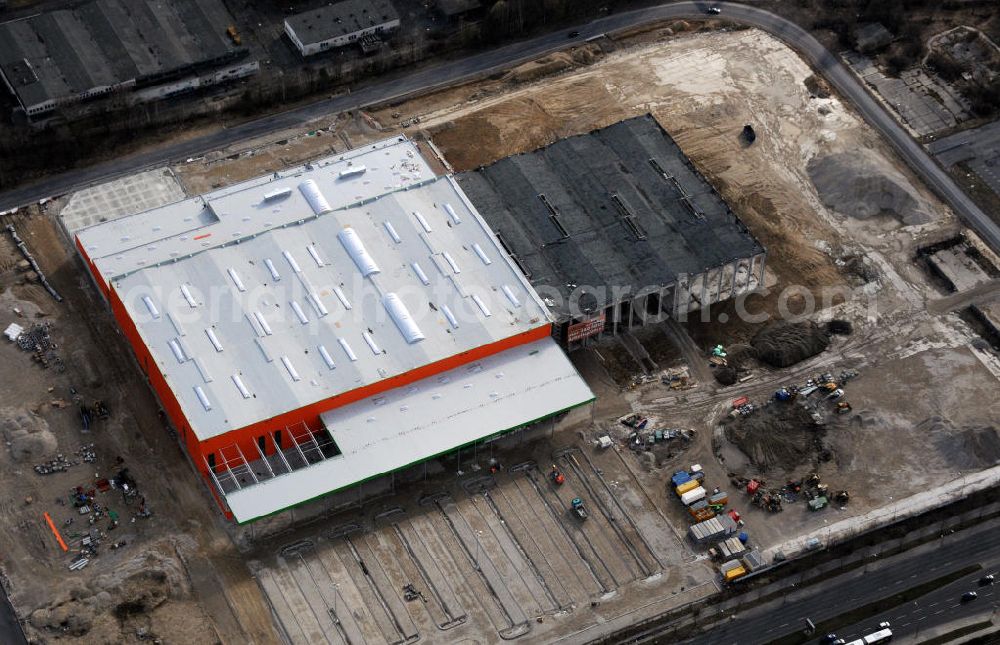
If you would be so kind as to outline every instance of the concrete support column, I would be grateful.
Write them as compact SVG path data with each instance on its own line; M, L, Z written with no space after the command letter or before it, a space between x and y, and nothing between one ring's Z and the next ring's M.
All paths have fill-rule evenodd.
M719 274L718 285L716 292L716 302L720 302L724 299L722 295L723 291L723 287L724 279L726 271L726 266L724 265L717 269Z
M701 287L701 293L700 300L702 309L706 308L708 303L708 291L707 287L708 283L708 272L700 273Z
M743 291L744 293L749 292L752 278L755 276L755 268L756 264L757 256L755 256L750 259L749 265L747 270L747 274L746 283Z
M759 272L760 272L758 284L760 288L764 287L766 283L765 265L766 259L766 255L761 253L760 258L760 263Z
M730 294L730 298L734 298L737 293L737 282L739 267L741 260L735 260L732 266L732 281Z

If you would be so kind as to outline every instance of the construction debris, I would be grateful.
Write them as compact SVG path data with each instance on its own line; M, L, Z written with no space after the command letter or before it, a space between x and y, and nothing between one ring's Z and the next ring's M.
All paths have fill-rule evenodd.
M38 276L39 281L54 299L58 302L62 302L63 299L47 280L41 269L27 248L25 243L19 238L13 225L9 224L6 227L17 247L25 258L29 263L34 271Z
M46 475L65 471L74 466L84 463L94 463L96 460L96 454L94 451L94 443L81 446L75 454L80 460L71 460L66 458L62 453L58 454L55 458L34 466L35 472L42 475Z
M16 341L21 350L33 352L33 359L44 368L55 366L58 372L64 371L65 367L61 359L56 352L57 346L52 340L50 334L51 322L33 324L29 329L21 331L16 337Z

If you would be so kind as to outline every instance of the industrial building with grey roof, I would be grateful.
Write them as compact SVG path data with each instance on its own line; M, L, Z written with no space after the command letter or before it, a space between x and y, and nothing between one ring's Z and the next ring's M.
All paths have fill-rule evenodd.
M8 87L29 115L50 110L59 104L98 96L120 88L158 84L196 70L219 65L245 56L247 50L234 44L225 31L234 21L220 0L94 0L71 8L48 12L0 24L0 71Z
M753 288L763 281L764 249L651 114L647 114L578 136L566 138L532 152L512 156L457 177L460 185L558 318L567 324L607 310L608 325L623 318L678 316Z

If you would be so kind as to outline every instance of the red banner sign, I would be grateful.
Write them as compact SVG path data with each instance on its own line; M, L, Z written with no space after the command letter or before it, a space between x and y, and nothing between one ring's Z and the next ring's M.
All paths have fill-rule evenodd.
M597 335L603 331L605 326L605 314L603 313L598 316L569 326L567 338L569 342L575 342L591 336Z

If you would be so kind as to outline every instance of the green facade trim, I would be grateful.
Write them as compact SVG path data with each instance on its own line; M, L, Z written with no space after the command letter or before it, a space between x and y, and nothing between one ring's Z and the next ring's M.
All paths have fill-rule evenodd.
M593 403L597 398L593 396L591 398L579 403L542 416L514 427L503 430L483 438L477 439L416 461L407 464L395 469L376 474L348 485L333 489L272 512L241 521L237 521L237 525L244 525L294 509L332 494L359 486L365 483L412 467L419 464L433 460L460 450L469 446L480 443L499 437L570 411L577 408Z

